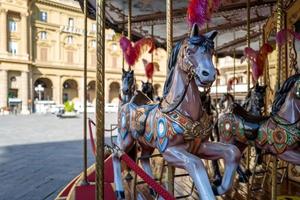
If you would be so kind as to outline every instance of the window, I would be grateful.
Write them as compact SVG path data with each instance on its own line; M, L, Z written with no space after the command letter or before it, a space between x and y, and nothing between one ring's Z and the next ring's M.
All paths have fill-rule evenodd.
M67 61L69 64L73 64L73 53L74 52L70 51L68 52L67 53Z
M40 34L40 39L42 40L46 40L47 38L47 32L46 31L42 31Z
M94 22L92 25L92 31L95 32L96 32L97 28L96 24Z
M17 53L17 43L15 42L10 41L9 44L9 52L14 55L18 54Z
M67 38L67 42L68 44L72 44L73 42L73 36L68 36Z
M96 48L96 40L92 40L91 45L93 48Z
M16 32L17 30L17 25L16 21L15 21L11 19L9 21L9 28L10 32Z
M41 11L40 14L40 20L44 22L47 22L47 12Z
M47 55L48 49L46 48L41 48L40 51L40 60L43 61L47 61Z
M74 19L73 18L69 18L68 25L70 27L74 27Z

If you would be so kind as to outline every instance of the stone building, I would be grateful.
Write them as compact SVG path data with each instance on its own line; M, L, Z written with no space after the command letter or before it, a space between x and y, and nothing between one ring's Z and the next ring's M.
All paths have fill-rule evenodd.
M78 102L83 102L83 75L84 49L84 18L78 2L71 0L4 0L0 2L0 53L0 108L5 109L13 106L23 114L27 114L31 112L35 100L48 101L57 104L61 104L67 100ZM106 37L106 68L105 101L109 103L117 101L121 83L122 61L123 63L122 53L118 43L120 35L111 30L107 30ZM88 64L88 100L91 104L95 101L96 57L96 21L88 20L88 48L87 52ZM154 53L153 57L154 61L159 63L160 67L160 71L155 73L154 82L157 94L160 95L165 77L166 57L166 52L162 49L157 49ZM146 79L143 66L140 60L134 68L135 70L137 85L141 86L141 81ZM142 57L150 60L152 56L145 53Z

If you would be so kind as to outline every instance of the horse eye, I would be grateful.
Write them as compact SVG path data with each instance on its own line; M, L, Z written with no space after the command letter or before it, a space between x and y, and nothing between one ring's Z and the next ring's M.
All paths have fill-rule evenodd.
M298 80L296 87L296 94L297 98L300 98L300 83Z

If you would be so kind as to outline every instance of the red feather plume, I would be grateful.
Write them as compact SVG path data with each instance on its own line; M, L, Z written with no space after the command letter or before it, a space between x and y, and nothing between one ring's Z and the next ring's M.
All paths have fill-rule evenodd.
M238 81L237 77L233 77L229 79L227 83L227 91L233 90L233 87L232 87L234 83L234 81Z
M263 75L264 68L265 62L267 58L267 55L273 51L273 47L270 45L266 43L259 49L261 50L257 51L256 51L249 47L246 47L244 50L244 59L242 59L243 62L245 58L248 58L250 60L252 67L252 76L254 81L257 81L259 77Z
M120 40L120 46L123 52L125 59L129 66L133 66L137 61L141 55L148 46L149 50L148 53L152 53L156 48L154 41L150 38L143 38L138 41L133 45L132 44L132 43L127 37L123 36Z
M145 73L146 75L148 80L152 80L154 73L155 70L159 71L159 67L158 63L154 62L149 62L145 59L141 59L143 60L144 67L145 69Z
M209 21L213 12L217 10L219 8L221 0L190 0L189 3L187 11L187 20L189 25L192 26L196 23L199 27L200 27Z

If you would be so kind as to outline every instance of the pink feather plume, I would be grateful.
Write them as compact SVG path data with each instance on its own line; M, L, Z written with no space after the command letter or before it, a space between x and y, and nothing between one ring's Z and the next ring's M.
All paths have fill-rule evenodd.
M150 38L143 38L138 41L133 45L132 44L132 43L127 37L123 36L120 40L120 46L123 52L125 59L129 66L133 66L137 61L143 52L144 53L149 47L149 49L148 53L151 53L156 49L154 41Z
M251 48L247 47L244 50L244 58L248 58L250 60L252 67L252 76L254 81L257 81L259 77L263 75L264 68L265 62L267 58L267 55L273 51L273 50L272 46L266 43L259 49L261 50L257 51L256 51Z
M300 33L298 33L290 29L284 29L280 31L279 31L276 36L276 41L279 45L283 45L287 43L287 42L290 38L291 36L291 39L296 38L294 39L300 40Z
M187 11L187 20L190 26L192 27L195 23L200 27L209 21L213 12L217 10L219 8L221 0L190 0L189 3Z

